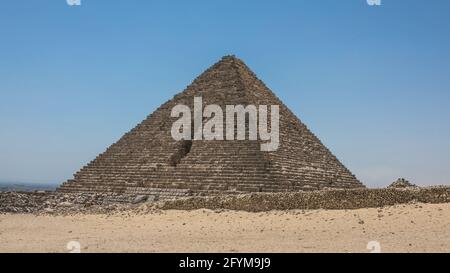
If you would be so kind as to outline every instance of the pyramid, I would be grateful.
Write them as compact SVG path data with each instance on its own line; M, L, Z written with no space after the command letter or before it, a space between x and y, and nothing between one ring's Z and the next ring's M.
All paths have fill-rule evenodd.
M242 61L233 56L226 56L203 73L187 88L162 105L154 112L114 144L75 174L73 179L62 184L58 190L64 192L104 192L157 195L163 198L171 198L189 195L211 195L229 193L307 191L329 188L347 189L364 187L357 179L321 142L256 76ZM177 120L171 117L172 108L176 105L183 104L193 108L194 97L202 97L203 105L216 104L225 109L225 105L279 105L279 146L277 150L268 152L260 150L260 141L250 140L220 141L190 140L175 141L171 135L172 123Z
M388 188L395 188L399 189L404 188L417 188L417 185L415 185L411 183L407 180L404 178L400 178L394 182L390 185L389 184Z

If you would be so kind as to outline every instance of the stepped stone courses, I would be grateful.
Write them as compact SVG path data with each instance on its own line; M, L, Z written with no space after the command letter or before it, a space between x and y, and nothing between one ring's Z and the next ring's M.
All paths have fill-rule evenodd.
M62 192L109 192L161 196L165 198L171 198L196 195L212 195L228 193L309 191L330 188L348 189L364 187L355 177L320 141L256 76L242 61L232 56L227 56L207 70L200 76L184 91L165 103L132 130L74 175L74 179L64 183L58 190ZM171 126L176 119L170 117L171 111L175 105L183 104L193 108L194 97L202 97L203 105L216 104L225 109L225 105L280 105L280 146L276 152L261 152L259 141L175 141L171 136Z

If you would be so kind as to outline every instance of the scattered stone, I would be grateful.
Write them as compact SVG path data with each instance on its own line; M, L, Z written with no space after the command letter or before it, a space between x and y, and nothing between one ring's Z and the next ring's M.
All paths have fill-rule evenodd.
M54 209L50 208L45 208L44 211L45 213L49 213L50 214L54 213Z
M169 200L159 203L158 208L165 210L188 210L209 209L218 213L228 210L256 212L261 212L275 210L301 210L336 209L340 210L344 209L377 208L402 204L407 204L412 200L416 200L421 203L445 203L450 202L450 200L447 196L450 192L450 187L428 187L426 188L405 188L399 189L395 188L379 189L355 189L328 191L296 192L278 193L260 193L254 194L222 195L206 197L193 197L181 199ZM391 217L392 213L386 211ZM305 214L306 218L310 214Z
M142 214L163 214L165 210L189 210L208 209L208 212L222 213L233 211L266 212L276 210L299 210L293 214L303 214L307 218L310 214L304 210L329 209L341 209L376 208L405 204L409 204L413 199L420 203L445 203L450 202L450 187L440 186L439 187L413 188L360 189L276 193L260 193L189 197L169 200L165 199L157 202L151 196L138 194L137 195L110 193L74 193L46 192L45 194L33 192L0 192L0 213L31 214L72 214L77 213L108 214L133 211ZM378 219L385 214L392 217L392 213L384 209L378 209ZM416 204L415 208L420 209L422 205ZM143 204L136 207L137 203Z
M150 195L146 201L149 202L154 202L159 200L159 196L157 195Z
M135 204L137 204L145 202L148 200L148 196L144 195L139 195L137 196L136 196L132 203Z
M71 207L74 205L72 203L68 202L62 202L57 206L64 207Z

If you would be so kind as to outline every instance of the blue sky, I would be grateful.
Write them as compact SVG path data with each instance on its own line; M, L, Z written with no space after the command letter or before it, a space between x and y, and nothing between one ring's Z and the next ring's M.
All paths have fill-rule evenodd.
M65 180L172 96L181 91L201 72L225 55L234 54L245 61L264 81L337 156L362 182L371 187L385 186L399 177L405 177L420 185L450 184L450 0L382 0L382 7L368 6L365 0L244 1L206 0L154 1L82 0L82 6L68 6L65 0L11 0L2 2L0 8L0 180L59 183Z

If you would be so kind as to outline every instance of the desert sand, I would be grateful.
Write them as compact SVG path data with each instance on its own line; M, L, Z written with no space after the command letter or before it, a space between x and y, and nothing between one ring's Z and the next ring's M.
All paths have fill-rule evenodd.
M145 214L125 213L110 215L35 216L31 215L0 215L0 252L69 252L66 245L72 241L79 242L81 252L369 252L368 242L378 241L381 252L450 252L450 204L409 204L376 209L291 211L276 211L257 213L234 211L226 211L218 212L206 210L186 211L157 211Z

